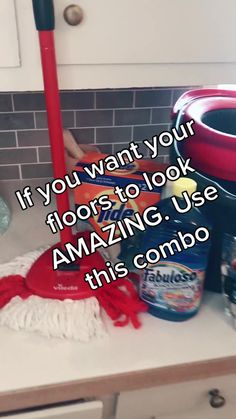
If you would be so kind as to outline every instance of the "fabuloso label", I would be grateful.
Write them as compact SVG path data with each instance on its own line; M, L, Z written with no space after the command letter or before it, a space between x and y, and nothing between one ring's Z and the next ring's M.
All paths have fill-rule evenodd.
M204 271L199 269L191 269L181 264L167 262L165 263L160 263L154 267L145 269L142 275L140 283L140 295L141 299L158 308L174 312L185 313L191 313L198 309L201 298L204 279Z

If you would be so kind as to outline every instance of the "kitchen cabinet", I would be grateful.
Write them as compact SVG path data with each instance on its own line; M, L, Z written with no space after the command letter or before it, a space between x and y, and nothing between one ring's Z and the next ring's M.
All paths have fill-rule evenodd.
M68 5L68 0L55 0L57 29L56 34L58 57L59 64L66 65L91 64L146 64L203 63L236 62L236 49L233 44L236 36L235 20L232 14L236 9L235 0L198 0L180 0L176 1L170 0L98 0L95 5L93 0L78 0L77 2L83 10L84 18L77 26L68 26L63 16L63 12Z
M15 419L102 419L102 403L99 401L92 401L90 402L78 403L70 405L44 409L32 411L33 412L27 412L20 414L18 413L13 415L1 416L2 418Z
M117 409L117 414L116 419L190 419L235 419L236 415L236 406L235 389L236 375L225 376L210 378L198 381L192 381L183 383L167 385L149 389L139 390L131 392L121 393L118 400ZM219 389L220 396L225 398L225 405L215 408L211 406L210 401L209 391L216 388Z
M18 36L16 14L14 0L1 0L0 7L0 68L18 67L20 65Z
M63 16L66 7L70 6L70 0L55 0L56 31L55 35L59 68L60 89L141 87L150 86L167 86L230 83L236 83L236 50L235 46L236 30L234 19L236 12L236 4L234 0L177 0L98 0L74 0L75 5L83 10L83 19L78 25L72 26L67 23ZM2 0L0 7L1 30L0 67L0 91L27 90L39 90L43 89L37 35L34 25L31 0Z

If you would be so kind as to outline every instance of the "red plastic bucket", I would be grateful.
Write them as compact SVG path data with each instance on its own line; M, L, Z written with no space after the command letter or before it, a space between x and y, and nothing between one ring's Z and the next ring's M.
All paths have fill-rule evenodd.
M211 176L225 180L232 181L236 181L236 91L208 89L202 89L188 92L177 101L173 111L173 118L178 118L183 123L193 119L195 122L194 127L195 135L181 144L182 154L185 158L191 157L192 165L199 171Z

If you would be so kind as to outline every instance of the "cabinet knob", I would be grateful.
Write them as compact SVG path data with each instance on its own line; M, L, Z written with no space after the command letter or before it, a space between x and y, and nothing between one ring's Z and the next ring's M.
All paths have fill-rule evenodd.
M211 406L214 408L219 408L224 406L226 402L225 398L220 394L220 390L216 389L213 389L209 391L210 401L209 401Z
M67 23L72 26L75 26L80 24L83 19L83 12L82 8L78 5L76 5L72 4L72 5L67 6L64 11L63 15L66 22Z

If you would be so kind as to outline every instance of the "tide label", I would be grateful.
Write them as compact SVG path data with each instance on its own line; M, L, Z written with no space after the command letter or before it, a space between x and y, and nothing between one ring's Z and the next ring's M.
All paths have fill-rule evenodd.
M145 182L141 176L144 171L152 174L156 171L164 171L167 166L152 161L142 160L137 162L129 163L125 166L112 172L106 171L104 175L99 175L93 180L87 173L83 171L83 167L91 162L95 162L107 156L99 153L91 153L90 157L86 154L86 158L78 163L75 168L79 173L82 183L79 187L74 189L74 197L76 205L84 204L88 205L91 200L96 199L103 195L107 195L112 203L112 208L108 210L101 210L98 215L92 217L88 220L94 229L100 236L105 238L108 234L101 231L101 228L111 223L127 218L132 218L137 211L142 215L143 211L150 206L156 205L160 200L162 188L158 186L150 192ZM127 203L123 203L119 200L118 196L114 194L114 188L117 186L124 188L130 183L134 183L139 186L140 192L139 196L134 199L129 199Z

